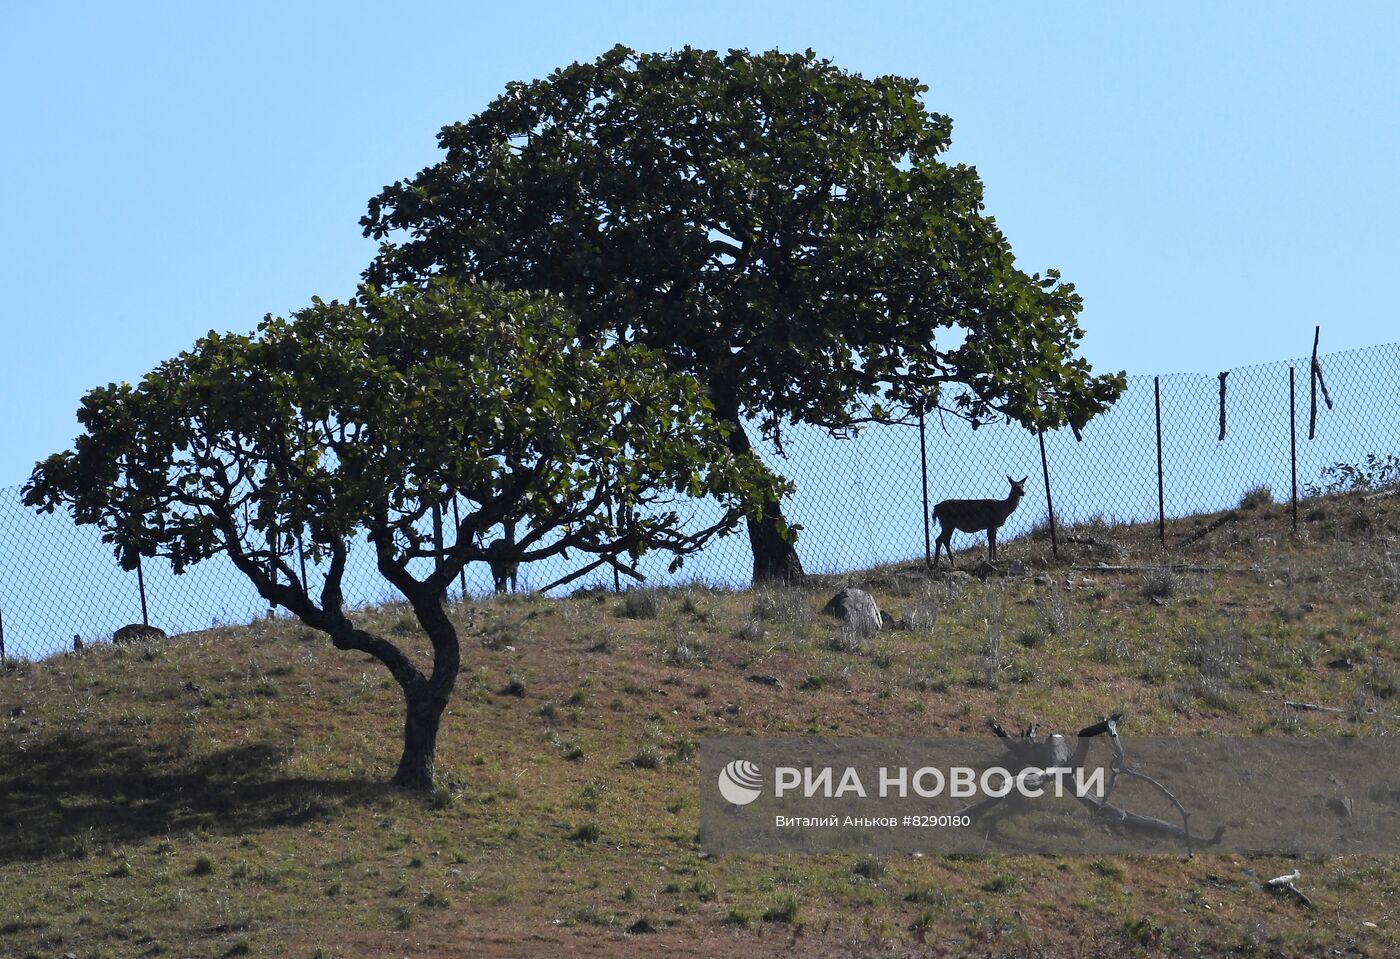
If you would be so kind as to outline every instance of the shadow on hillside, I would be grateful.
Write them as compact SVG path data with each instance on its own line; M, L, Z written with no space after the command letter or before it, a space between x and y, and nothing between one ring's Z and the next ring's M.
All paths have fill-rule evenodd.
M329 817L345 807L373 803L394 790L386 784L279 777L284 751L268 742L242 745L202 757L180 757L169 747L133 742L129 737L109 732L83 736L64 734L46 740L0 743L0 862L86 856L112 844L135 841L156 835L175 835L202 828L212 833L235 834Z

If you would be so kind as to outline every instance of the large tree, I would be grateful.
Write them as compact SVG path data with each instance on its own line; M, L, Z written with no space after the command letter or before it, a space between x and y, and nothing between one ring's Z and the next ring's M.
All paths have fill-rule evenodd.
M1034 430L1083 425L1122 393L1122 376L1095 376L1076 351L1081 300L1054 270L1031 276L1017 268L1007 240L983 209L983 187L974 168L942 162L951 137L951 120L925 108L919 81L893 76L865 79L812 54L682 51L644 56L619 46L591 63L577 63L536 82L515 83L476 117L440 131L443 160L372 198L362 226L382 244L366 278L384 285L436 275L478 276L522 289L555 291L566 297L587 330L647 344L706 383L736 454L751 450L743 424L751 419L780 453L784 423L808 423L839 432L865 421L906 421L922 410L942 409L977 422L1004 414ZM756 580L791 579L802 571L776 501L748 517Z
M742 503L782 496L753 458L732 454L696 380L671 373L646 349L580 335L558 301L439 280L424 290L404 286L387 296L368 289L357 303L315 303L289 320L267 318L253 335L209 335L132 386L125 383L94 389L82 400L76 446L37 465L25 490L26 502L46 512L65 506L79 523L98 524L127 569L141 556L167 556L176 569L225 554L267 600L327 634L337 649L365 652L379 660L401 685L406 707L403 751L394 782L411 788L432 786L437 732L461 664L458 636L445 603L446 590L468 562L492 559L531 562L571 551L624 567L651 548L682 556L737 525ZM343 583L351 548L371 549L378 571L408 602L431 646L431 668L422 670L408 650L364 627L346 606ZM718 523L690 529L667 503L679 494L718 496L726 506ZM431 519L453 503L461 519L438 535ZM621 500L641 505L636 517L619 524L609 506ZM482 541L506 521L516 525L512 541ZM309 574L295 559L298 544L313 560Z

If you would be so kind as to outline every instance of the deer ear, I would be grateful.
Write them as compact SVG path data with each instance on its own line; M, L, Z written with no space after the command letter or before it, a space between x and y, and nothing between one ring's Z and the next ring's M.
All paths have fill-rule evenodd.
M1020 480L1016 485L1023 485L1027 482L1028 478L1028 474Z
M1013 480L1009 474L1005 476L1007 477L1006 478L1010 484L1014 485L1015 481Z

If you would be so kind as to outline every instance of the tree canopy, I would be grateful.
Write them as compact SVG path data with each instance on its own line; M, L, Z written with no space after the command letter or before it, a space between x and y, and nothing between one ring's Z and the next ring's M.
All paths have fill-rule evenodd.
M580 316L581 329L644 343L705 382L738 450L748 449L741 423L751 418L780 451L784 424L799 421L838 431L868 420L899 421L936 408L979 422L1004 414L1034 430L1081 426L1118 398L1122 376L1095 376L1076 350L1081 299L1054 269L1029 275L1018 268L1007 239L985 211L977 170L941 159L951 141L951 120L924 107L920 82L891 75L865 79L812 54L683 51L642 55L619 45L592 63L576 63L535 82L512 83L482 113L439 132L442 160L373 197L361 225L382 244L366 278L387 285L441 275L482 277L514 288L559 292ZM777 509L768 509L766 524L781 523Z
M696 379L672 373L646 348L582 334L558 300L442 280L383 293L370 288L348 303L314 301L290 320L268 317L253 335L209 334L136 384L110 384L84 396L78 416L84 431L72 448L37 465L25 489L26 503L47 512L65 506L79 523L97 524L127 569L141 556L167 556L177 570L220 554L227 556L267 600L329 635L337 647L375 655L394 675L406 697L405 749L395 781L408 786L430 786L437 727L459 670L458 638L442 598L465 564L492 556L527 562L573 551L621 566L655 548L681 557L736 526L745 503L777 499L785 492L751 457L735 456ZM351 548L370 548L379 573L407 599L433 647L433 669L426 676L392 640L361 630L345 603L343 581ZM718 521L691 529L669 504L680 494L718 497L724 507ZM447 502L459 505L460 519L440 538L425 520ZM483 543L494 527L509 521L521 532L508 543ZM294 559L299 545L313 560L312 583ZM624 523L610 509L619 501L640 506Z

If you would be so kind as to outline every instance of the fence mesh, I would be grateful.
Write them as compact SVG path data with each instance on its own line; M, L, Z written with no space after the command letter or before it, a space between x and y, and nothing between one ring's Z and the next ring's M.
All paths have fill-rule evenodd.
M1328 486L1334 463L1364 468L1371 456L1388 463L1400 450L1400 343L1320 357L1321 384L1314 378L1311 358L1235 368L1222 381L1215 375L1134 376L1115 408L1090 423L1079 440L1065 430L1045 436L1056 521L1066 524L1098 517L1117 522L1152 521L1158 517L1158 409L1160 404L1162 506L1168 518L1237 506L1243 492L1262 485L1286 500L1294 483L1291 437L1296 437L1296 481L1301 496ZM924 557L925 535L920 430L910 426L872 426L841 440L813 427L793 426L785 436L785 457L770 456L770 464L798 487L784 513L802 528L797 548L808 572L838 573ZM143 620L138 574L122 571L95 527L77 527L63 514L39 515L22 505L19 485L0 489L0 655L36 659L70 647L74 637L100 642L122 625ZM1002 530L1003 543L1048 519L1037 437L1014 425L996 423L973 430L963 421L931 414L924 426L929 500L1005 495L1005 475L1030 475L1026 498ZM142 570L149 623L174 633L249 621L267 612L266 604L229 562L217 557L176 576L163 560L146 560ZM715 585L744 586L753 566L743 532L713 542L675 574L667 573L668 556L645 556L640 569L652 586L697 581ZM398 596L375 571L368 548L354 549L345 579L346 600L354 606L397 600ZM570 570L558 560L521 568L520 588L540 588ZM488 592L492 581L484 564L473 564L450 597ZM613 586L612 573L599 573L570 586ZM698 523L709 514L706 503L686 504ZM1294 379L1290 420L1290 368Z

